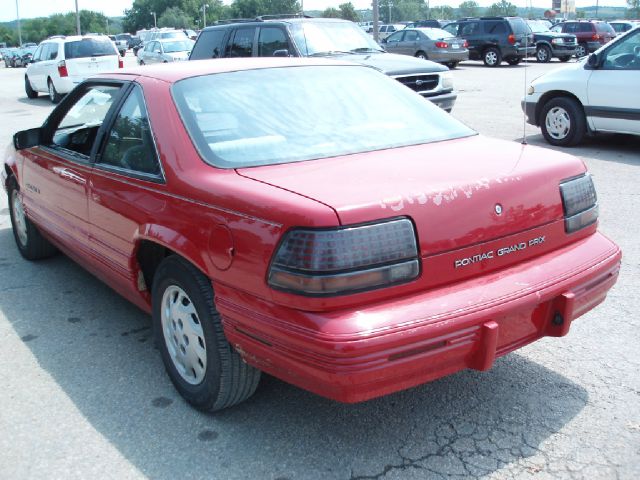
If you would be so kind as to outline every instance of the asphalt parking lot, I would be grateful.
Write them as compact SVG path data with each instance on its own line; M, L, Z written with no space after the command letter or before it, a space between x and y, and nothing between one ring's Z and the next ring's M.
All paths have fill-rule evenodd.
M621 277L604 304L573 323L568 337L544 339L498 360L489 372L467 371L400 393L356 405L346 405L329 401L265 375L255 396L235 408L209 415L195 411L180 398L165 373L159 356L150 339L150 318L64 256L33 264L20 258L12 236L6 197L0 198L0 478L15 479L155 478L262 479L417 479L462 478L517 479L640 479L640 301L640 193L640 138L618 135L587 140L583 146L562 151L581 157L593 173L599 196L601 230L621 245L624 255ZM484 135L520 142L526 130L527 144L548 148L538 129L524 124L519 102L529 80L562 64L556 62L489 69L476 62L466 62L453 72L459 96L453 115ZM0 144L7 145L15 131L40 125L53 107L46 97L27 100L23 87L24 69L0 69ZM127 65L135 62L130 53L124 58Z

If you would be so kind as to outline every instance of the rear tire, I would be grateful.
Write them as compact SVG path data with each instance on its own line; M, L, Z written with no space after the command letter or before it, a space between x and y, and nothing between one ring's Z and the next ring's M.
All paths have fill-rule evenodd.
M25 90L26 94L29 99L34 99L38 97L38 92L33 89L27 76L25 74Z
M248 365L226 339L214 301L214 294L210 279L183 258L175 255L163 259L154 276L152 295L154 331L166 370L177 391L193 406L204 411L215 411L235 405L250 397L256 390L261 374L260 370Z
M48 82L48 89L49 97L52 103L55 104L59 103L61 101L62 97L57 91L51 79L49 79Z
M540 45L542 46L539 46L536 52L536 58L537 62L542 63L547 63L551 60L552 56L552 52L550 48L549 47L545 45Z
M500 51L496 48L490 47L483 52L483 61L486 66L491 67L495 67L499 66L502 60L502 56Z
M552 145L567 147L576 145L582 141L586 132L586 120L583 108L576 100L568 97L557 97L548 101L541 110L540 124L543 135L546 141Z
M452 70L457 68L459 62L449 62L445 64L448 68Z
M428 58L425 52L421 51L418 51L415 55L415 57L420 59L427 60Z
M15 179L11 179L9 183L8 196L10 216L15 242L21 255L26 259L32 261L47 258L55 254L57 250L39 231L26 215L18 187Z
M569 56L562 56L564 57L559 57L559 61L562 62L567 62L569 61L571 57Z
M506 60L509 65L514 66L519 64L520 62L521 64L522 58L520 57L511 57L513 58L509 58Z

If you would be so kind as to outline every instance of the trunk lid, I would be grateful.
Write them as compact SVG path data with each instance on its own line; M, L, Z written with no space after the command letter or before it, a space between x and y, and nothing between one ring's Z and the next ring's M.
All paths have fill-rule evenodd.
M528 239L526 232L553 225L555 234L563 223L563 212L559 190L559 181L583 173L585 168L581 160L565 154L515 143L475 136L450 141L298 163L239 169L239 174L316 200L333 208L342 224L353 224L400 216L410 217L415 222L421 257L427 257L468 248L473 249L482 244L517 235L518 243ZM565 234L555 242L548 241L535 251L541 252L566 241Z
M65 63L69 76L83 79L95 74L116 70L118 69L119 55L114 44L106 37L85 37L76 41L66 42L64 46L65 52Z

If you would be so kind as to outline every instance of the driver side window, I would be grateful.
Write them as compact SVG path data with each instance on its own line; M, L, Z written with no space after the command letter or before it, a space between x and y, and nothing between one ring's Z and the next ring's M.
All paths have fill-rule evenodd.
M145 106L140 88L136 87L131 93L116 116L113 126L107 136L106 144L102 155L99 159L99 165L112 166L144 174L157 175L161 173Z

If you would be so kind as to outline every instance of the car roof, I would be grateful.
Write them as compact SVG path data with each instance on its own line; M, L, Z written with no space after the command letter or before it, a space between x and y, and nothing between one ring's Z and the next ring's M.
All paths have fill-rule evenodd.
M347 20L335 18L319 18L297 17L290 18L275 18L248 20L242 19L225 21L224 19L220 24L208 26L202 30L203 32L214 29L223 28L229 28L230 26L237 25L249 26L254 25L263 25L271 23L354 23Z
M345 65L369 68L360 64L321 58L258 57L243 57L239 58L211 59L180 62L179 68L173 63L147 65L129 68L116 72L98 75L92 78L119 78L135 76L151 78L170 83L174 83L184 79L211 74L274 68L309 66L326 66Z

